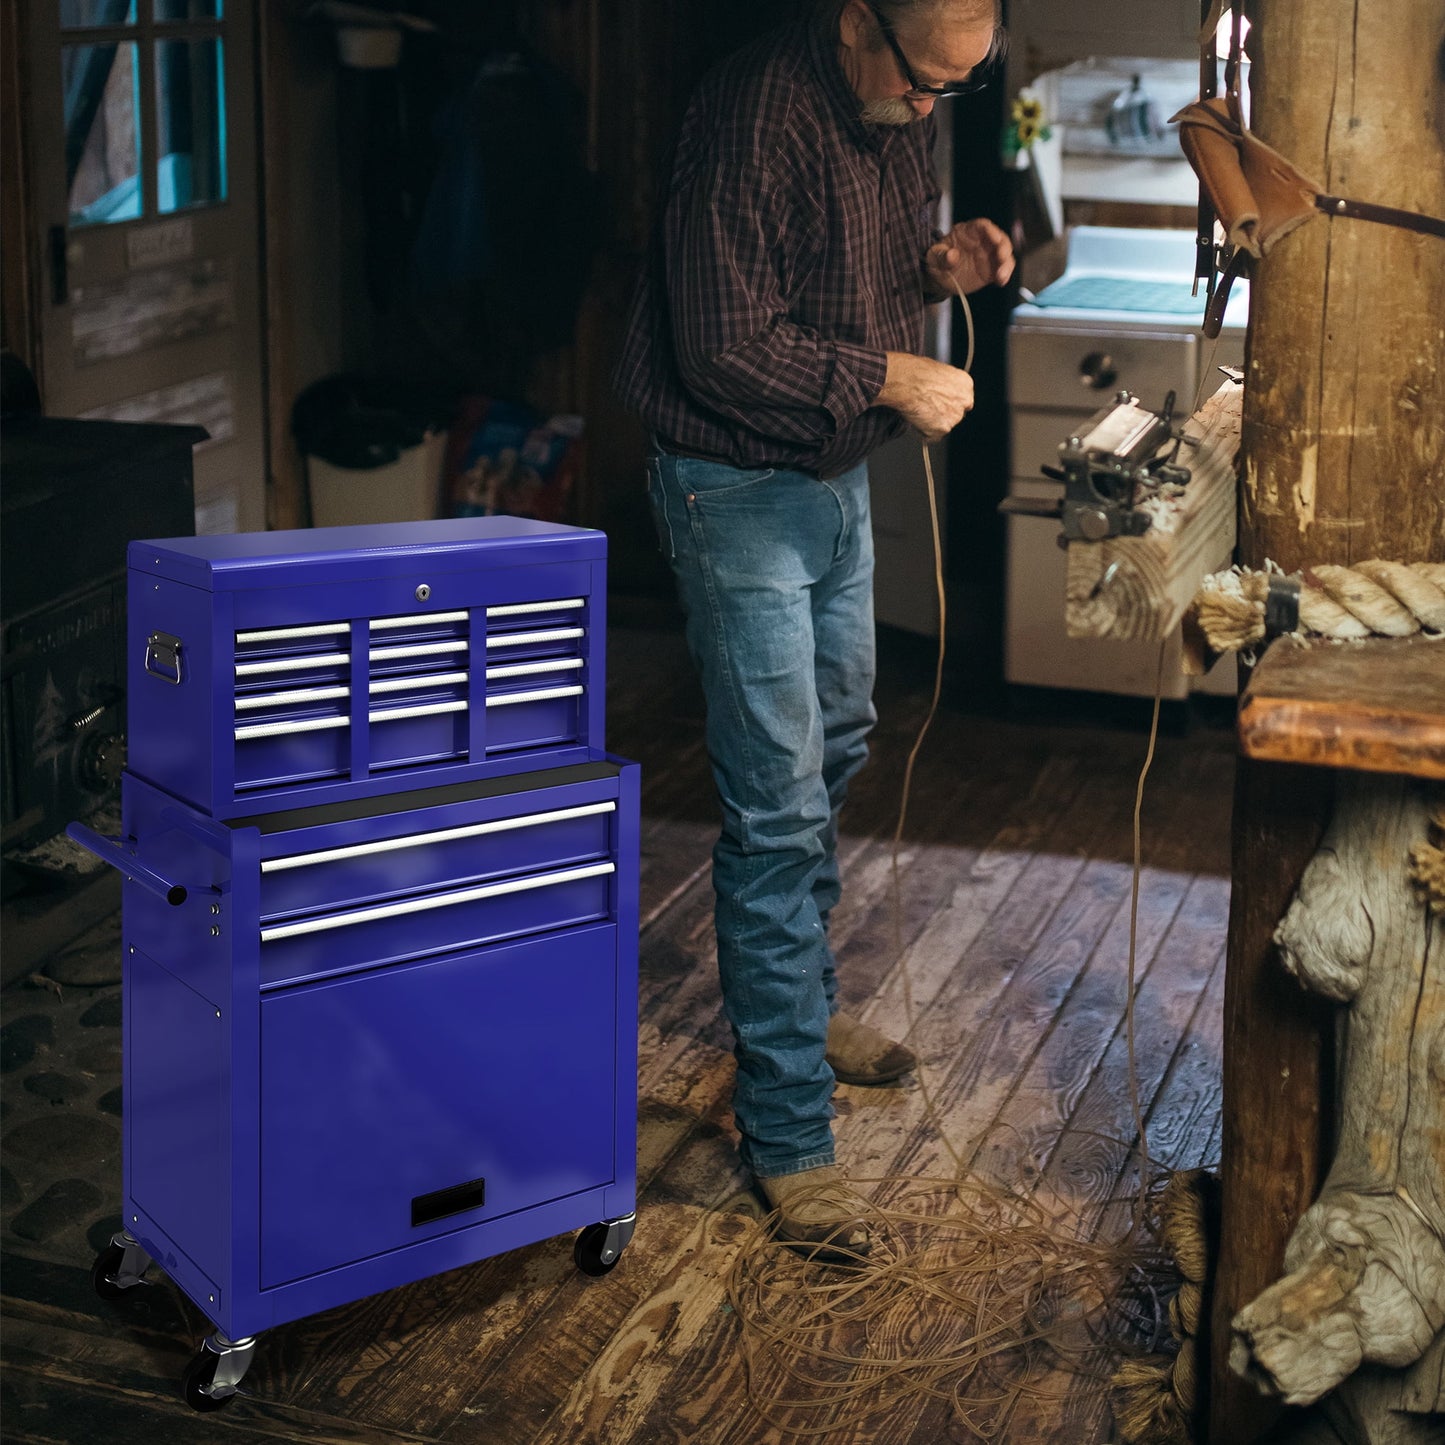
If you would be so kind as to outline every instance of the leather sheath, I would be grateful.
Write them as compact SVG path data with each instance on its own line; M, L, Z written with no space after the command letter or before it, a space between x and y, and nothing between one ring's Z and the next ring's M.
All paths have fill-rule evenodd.
M1198 176L1225 231L1228 244L1257 257L1267 253L1276 241L1316 215L1325 214L1372 221L1445 238L1445 220L1419 213L1331 195L1243 125L1236 96L1228 95L1192 103L1170 118L1180 126L1180 145Z
M1172 117L1180 126L1180 144L1201 182L1226 232L1228 243L1258 257L1266 253L1281 237L1321 213L1314 203L1322 188L1301 173L1292 163L1242 125L1235 96L1223 96L1195 102Z

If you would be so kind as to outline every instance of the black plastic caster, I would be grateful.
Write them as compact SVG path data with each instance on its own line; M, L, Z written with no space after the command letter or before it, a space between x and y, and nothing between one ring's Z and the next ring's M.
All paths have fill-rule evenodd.
M607 1224L599 1223L585 1227L578 1235L574 1245L574 1261L579 1270L592 1277L604 1276L616 1266L621 1254L621 1248L613 1248L610 1259L604 1257L611 1231Z
M97 1296L105 1301L116 1301L124 1297L128 1291L113 1280L123 1266L124 1252L119 1246L111 1245L100 1252L92 1266L90 1276L92 1286Z
M192 1409L201 1412L212 1412L223 1409L229 1402L233 1395L212 1396L204 1391L213 1384L220 1358L214 1351L203 1348L189 1361L182 1375L181 1389L184 1400Z

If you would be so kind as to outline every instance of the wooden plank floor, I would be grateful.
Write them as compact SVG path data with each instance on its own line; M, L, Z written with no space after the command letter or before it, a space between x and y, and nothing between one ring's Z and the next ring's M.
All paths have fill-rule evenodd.
M90 1248L119 1207L119 1161L109 1149L84 1164L103 1200L86 1220L38 1239L14 1232L16 1172L4 1213L3 1437L17 1442L338 1442L425 1441L461 1445L764 1445L802 1438L772 1430L751 1408L723 1276L762 1210L737 1159L728 1103L733 1064L714 973L709 862L715 815L701 739L701 705L670 610L630 608L610 636L610 745L645 764L643 795L639 1188L639 1232L616 1270L597 1281L575 1272L568 1239L556 1239L280 1328L263 1337L241 1397L221 1413L196 1417L177 1398L177 1379L205 1326L163 1277L140 1298L104 1305L89 1291ZM837 1130L841 1160L858 1175L946 1176L952 1163L940 1133L982 1175L1031 1181L1046 1200L1106 1234L1127 1220L1137 1178L1124 1021L1133 789L1145 742L1139 730L988 720L946 704L931 727L916 769L894 908L890 847L908 750L926 709L931 682L926 660L911 650L903 662L885 657L873 760L857 782L841 831L846 894L832 924L846 1005L912 1042L925 1062L935 1116L915 1080L899 1090L839 1089ZM1201 727L1162 739L1146 797L1137 958L1137 1083L1154 1162L1170 1168L1212 1162L1218 1147L1220 1022L1233 744L1228 732ZM1107 1402L1098 1387L1064 1379L1061 1398L1016 1400L999 1438L1090 1445L1111 1439ZM938 1403L818 1437L830 1445L929 1445L963 1437ZM6 1013L77 1009L23 983L8 992ZM64 1073L73 1041L62 1026L29 1067ZM87 1033L86 1048L119 1040L115 1025Z

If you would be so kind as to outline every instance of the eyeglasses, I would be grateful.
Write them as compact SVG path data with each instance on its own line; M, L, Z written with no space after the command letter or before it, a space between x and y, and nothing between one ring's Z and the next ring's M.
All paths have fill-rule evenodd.
M988 60L976 68L963 80L946 82L938 86L927 85L918 81L888 22L874 5L865 0L909 87L903 98L913 100L931 99L935 100L973 94L985 88L994 79L994 67Z

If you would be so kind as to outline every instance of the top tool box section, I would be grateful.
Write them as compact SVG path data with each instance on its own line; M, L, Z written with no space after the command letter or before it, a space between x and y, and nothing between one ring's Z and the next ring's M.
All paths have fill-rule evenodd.
M218 819L279 806L318 804L583 761L603 750L606 538L599 532L509 516L142 541L129 545L129 770Z

